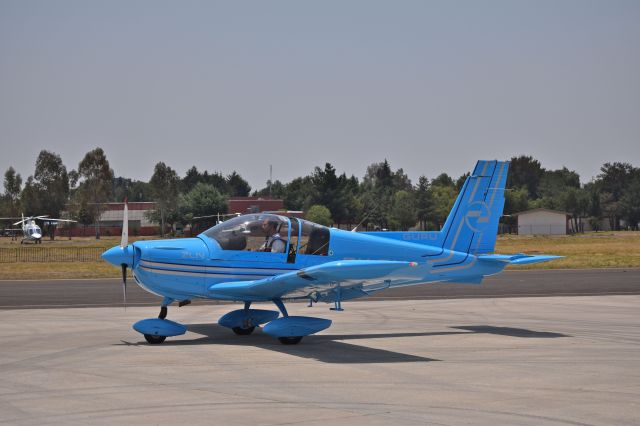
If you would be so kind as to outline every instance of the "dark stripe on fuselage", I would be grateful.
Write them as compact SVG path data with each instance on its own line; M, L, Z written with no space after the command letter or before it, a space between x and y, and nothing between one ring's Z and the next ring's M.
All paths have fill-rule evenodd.
M182 274L203 275L235 277L250 277L254 279L260 279L278 275L296 269L266 268L241 268L213 266L191 265L152 261L145 260L141 260L138 265L142 270L155 271L174 272ZM251 273L250 270L256 270L273 271L273 273ZM198 268L196 269L180 269L180 267Z
M212 268L220 268L236 270L239 268L243 269L260 270L270 270L287 272L291 271L295 271L300 268L289 268L267 267L254 266L248 267L227 266L219 265L205 265L187 264L168 262L161 262L152 260L142 259L141 258L140 262L145 262L166 265L174 265L177 267L189 267Z

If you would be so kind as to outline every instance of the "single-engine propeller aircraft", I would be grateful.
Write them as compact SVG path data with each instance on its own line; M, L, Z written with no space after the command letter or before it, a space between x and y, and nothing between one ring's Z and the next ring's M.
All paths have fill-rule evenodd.
M36 224L36 220L40 220L52 224L56 224L59 222L78 222L74 220L51 218L47 215L32 216L25 218L23 214L20 220L12 224L14 226L21 225L21 229L9 229L9 231L22 231L23 235L21 242L22 245L25 242L32 241L37 244L41 244L43 233L40 227ZM3 219L18 219L16 218L0 218Z
M256 326L264 325L263 331L277 338L284 344L296 344L305 336L316 333L329 327L332 320L303 316L289 316L283 300L307 300L334 304L332 310L341 311L343 301L363 297L387 288L438 282L480 284L484 277L499 273L509 264L528 264L552 260L560 256L513 254L493 254L499 219L503 211L508 162L492 161L479 161L471 175L467 178L441 232L351 232L322 226L305 220L266 213L243 215L220 223L194 238L127 243L127 210L125 210L121 244L106 251L102 256L107 261L122 268L124 297L126 302L126 270L131 267L136 282L143 288L163 298L158 318L143 319L132 326L150 343L161 343L168 337L184 334L188 327L166 319L169 305L174 302L183 307L195 298L243 302L244 308L224 314L217 323L240 335L252 334ZM252 302L273 302L279 310L251 309Z

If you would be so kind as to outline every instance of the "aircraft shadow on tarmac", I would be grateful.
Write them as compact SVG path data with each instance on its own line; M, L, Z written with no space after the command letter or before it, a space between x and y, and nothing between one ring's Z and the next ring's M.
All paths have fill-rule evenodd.
M441 361L436 359L346 343L343 340L355 340L405 337L483 334L494 334L514 337L535 338L545 338L572 337L559 333L534 331L525 329L505 327L495 327L486 325L474 326L459 326L451 328L465 331L377 333L373 334L328 334L307 336L300 345L292 346L279 344L274 338L263 333L258 329L250 336L238 336L231 334L229 330L216 324L190 324L187 329L193 333L203 335L203 337L187 340L168 340L163 345L179 346L200 345L223 345L252 346L328 363L346 364L353 363L392 363ZM148 345L143 341L134 343L122 341L123 345Z

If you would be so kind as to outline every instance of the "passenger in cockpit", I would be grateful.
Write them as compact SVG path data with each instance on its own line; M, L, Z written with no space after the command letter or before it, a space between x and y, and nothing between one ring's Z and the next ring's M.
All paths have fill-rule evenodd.
M278 228L279 222L274 220L265 219L262 223L262 230L265 235L265 243L261 246L260 251L276 253L284 253L286 244L278 232Z

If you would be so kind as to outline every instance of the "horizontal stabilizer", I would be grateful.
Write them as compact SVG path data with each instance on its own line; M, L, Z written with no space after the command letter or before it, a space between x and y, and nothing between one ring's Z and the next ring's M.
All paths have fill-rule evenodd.
M284 297L300 288L313 287L316 292L334 287L339 283L347 288L350 284L356 285L366 280L380 279L402 268L417 266L416 262L371 260L345 260L326 263L258 280L214 284L209 287L209 296L222 299L233 300L270 300L275 298Z
M507 255L500 254L484 255L477 256L480 261L490 262L494 262L510 264L515 265L522 265L538 263L545 262L565 257L564 256L550 255L528 255L520 253L521 254Z

